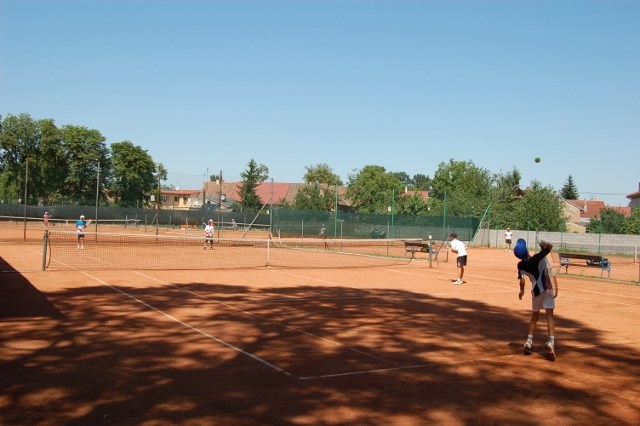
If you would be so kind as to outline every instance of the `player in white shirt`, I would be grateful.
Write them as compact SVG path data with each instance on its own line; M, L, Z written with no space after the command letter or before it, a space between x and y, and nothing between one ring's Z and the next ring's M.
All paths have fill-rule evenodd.
M451 241L451 251L457 254L456 262L458 273L458 278L452 282L455 285L459 285L464 283L463 278L464 273L464 269L467 264L467 246L461 241L457 237L457 233L453 232L448 235Z

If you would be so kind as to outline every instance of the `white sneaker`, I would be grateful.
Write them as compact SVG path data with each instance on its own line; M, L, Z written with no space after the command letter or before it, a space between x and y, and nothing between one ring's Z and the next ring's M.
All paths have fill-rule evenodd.
M547 358L552 361L555 361L556 357L555 353L554 342L548 340L545 344L545 349Z
M528 339L524 345L523 348L523 353L526 355L531 355L532 353L532 341Z
M463 284L463 281L459 279L456 280L452 282L454 283L451 284L455 285L459 285Z

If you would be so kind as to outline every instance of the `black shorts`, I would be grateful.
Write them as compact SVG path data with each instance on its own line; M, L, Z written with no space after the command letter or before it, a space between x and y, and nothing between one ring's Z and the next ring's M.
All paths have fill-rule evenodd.
M505 242L507 244L511 244L512 242L512 240L510 239L506 239Z
M458 267L463 267L467 265L467 255L463 255L465 256L458 256L456 262Z

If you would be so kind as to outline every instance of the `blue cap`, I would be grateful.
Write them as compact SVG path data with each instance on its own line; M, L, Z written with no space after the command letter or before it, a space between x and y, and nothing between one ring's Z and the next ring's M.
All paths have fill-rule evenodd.
M520 259L526 259L529 255L529 253L527 248L526 241L521 238L517 240L517 241L513 251L515 256Z

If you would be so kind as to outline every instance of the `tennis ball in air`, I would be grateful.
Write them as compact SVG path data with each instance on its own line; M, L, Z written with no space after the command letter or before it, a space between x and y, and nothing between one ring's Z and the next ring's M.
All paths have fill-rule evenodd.
M540 157L537 157L533 160L537 163L540 163L541 160Z

